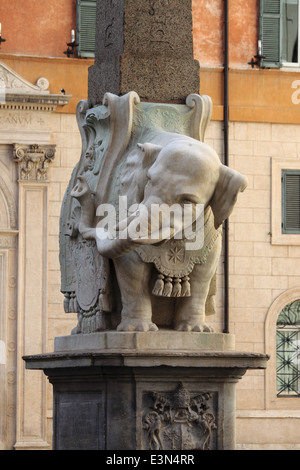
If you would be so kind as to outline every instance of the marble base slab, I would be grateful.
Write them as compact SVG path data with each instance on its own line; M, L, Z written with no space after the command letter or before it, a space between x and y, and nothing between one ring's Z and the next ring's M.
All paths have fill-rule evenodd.
M233 351L235 347L235 338L233 334L213 333L187 332L179 332L172 330L161 330L156 332L121 332L111 331L88 334L82 334L59 337L55 338L54 347L54 352L73 351L125 350L154 351L217 351Z

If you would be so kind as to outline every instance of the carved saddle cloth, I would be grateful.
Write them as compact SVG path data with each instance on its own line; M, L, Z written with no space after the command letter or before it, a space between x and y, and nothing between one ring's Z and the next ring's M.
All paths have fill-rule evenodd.
M204 243L201 249L195 250L187 250L185 246L186 240L172 239L159 246L149 245L138 247L136 251L144 262L153 263L158 271L157 279L154 286L152 293L157 296L172 297L185 297L191 295L189 276L193 269L195 264L205 264L208 256L214 245L218 237L221 236L221 226L216 230L214 226L214 219L210 206L205 210L204 219Z

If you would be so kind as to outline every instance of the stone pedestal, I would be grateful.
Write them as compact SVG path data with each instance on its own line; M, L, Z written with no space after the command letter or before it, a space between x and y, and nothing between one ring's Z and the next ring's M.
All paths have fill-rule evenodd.
M54 397L54 440L53 445L55 450L208 450L233 450L235 446L235 386L247 370L266 367L267 356L234 351L234 339L231 335L208 333L186 333L161 331L149 333L126 333L108 332L56 338L54 353L24 357L27 369L39 369L44 371L53 387Z

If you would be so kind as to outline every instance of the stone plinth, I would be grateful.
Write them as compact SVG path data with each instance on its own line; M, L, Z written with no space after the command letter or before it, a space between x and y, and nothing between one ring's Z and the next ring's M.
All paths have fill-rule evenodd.
M222 450L235 448L235 385L248 369L266 368L267 356L233 351L234 340L230 335L216 334L163 332L155 333L127 333L107 332L96 334L56 338L54 353L24 357L27 369L39 369L44 371L53 387L54 397L54 450L69 450L75 449L94 450ZM213 350L216 345L220 345L220 350Z
M111 331L98 333L86 334L72 335L55 338L55 352L71 351L112 350L162 351L191 351L197 352L200 350L213 351L219 351L234 350L235 344L235 338L233 334L211 333L181 332L166 329L155 332L121 332Z

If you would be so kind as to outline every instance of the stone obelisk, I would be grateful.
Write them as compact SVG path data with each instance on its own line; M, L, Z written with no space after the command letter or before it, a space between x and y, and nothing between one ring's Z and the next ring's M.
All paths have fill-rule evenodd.
M123 95L133 90L139 94L141 101L176 103L184 103L187 96L192 93L199 93L199 63L193 59L193 43L192 0L102 0L97 2L95 64L89 70L88 89L89 101L92 106L102 103L103 96L107 92Z

